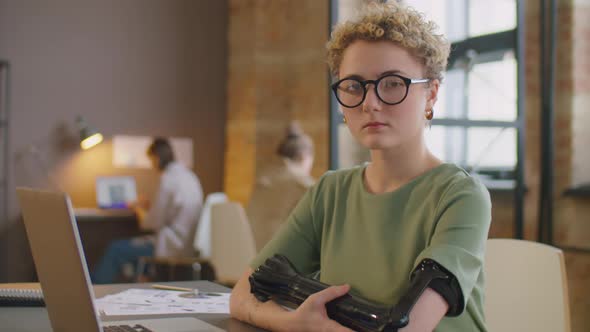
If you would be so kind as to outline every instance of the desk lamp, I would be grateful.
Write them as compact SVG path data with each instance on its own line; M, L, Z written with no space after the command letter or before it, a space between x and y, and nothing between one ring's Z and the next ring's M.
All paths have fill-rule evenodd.
M80 132L80 145L82 149L86 150L102 142L103 136L93 128L88 125L81 116L77 116L77 122Z

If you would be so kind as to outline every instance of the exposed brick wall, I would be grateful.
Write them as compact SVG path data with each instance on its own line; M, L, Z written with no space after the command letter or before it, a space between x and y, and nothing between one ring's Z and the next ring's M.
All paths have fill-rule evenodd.
M563 192L571 186L590 179L588 151L590 120L588 115L590 87L587 80L589 76L590 30L590 0L563 0L558 2L557 25L557 51L554 126L554 199L554 239L557 246L576 247L590 249L590 198L574 198L563 196ZM539 193L541 134L540 126L539 29L539 3L535 1L527 1L527 16L526 72L527 76L526 97L526 182L528 189L525 206L526 224L526 239L536 240L536 230ZM586 253L566 250L566 267L568 275L572 331L586 331L590 323L590 286L587 281L590 274L590 254Z
M540 113L541 103L540 96L541 92L540 75L540 36L539 25L540 13L539 2L528 2L527 3L525 18L526 20L525 29L526 39L525 52L525 72L526 82L524 96L525 94L525 136L525 181L527 188L527 193L525 197L525 239L536 239L537 235L538 209L540 182L540 164L541 118Z
M567 2L569 11L567 15L570 20L565 22L571 32L570 38L564 38L562 44L570 44L568 60L572 63L570 74L572 79L568 84L564 84L565 89L562 93L569 98L569 134L556 135L556 150L563 149L570 153L569 164L563 163L557 158L555 165L557 173L567 174L560 178L556 179L557 200L555 217L556 225L555 241L562 245L590 249L590 197L580 198L565 197L560 195L566 187L590 183L590 151L588 147L590 143L590 0L574 0ZM587 331L590 324L590 283L590 253L568 252L566 256L566 265L570 290L570 305L572 317L572 331Z
M325 44L328 38L329 10L327 1L307 0L230 0L228 103L228 112L225 180L224 187L231 199L244 203L248 201L255 178L266 168L280 161L274 154L290 120L297 120L314 141L316 154L312 174L317 177L327 170L329 154L329 114L328 75L325 60Z
M569 297L572 332L587 332L590 325L590 317L587 316L590 312L590 300L588 299L590 295L590 290L588 280L590 280L590 254L570 251L565 251L565 261L568 278Z
M573 145L573 165L572 184L577 185L590 183L590 155L588 145L590 142L590 34L590 1L577 1L575 10L573 13L573 33L576 37L576 41L573 45L572 59L575 69L573 73L573 90L574 94L573 103L573 125L572 127L575 138Z
M256 113L257 93L258 89L255 63L257 30L256 1L229 1L229 16L228 41L229 45L228 60L227 106L226 140L224 190L234 199L242 201L248 197L255 173L256 134Z
M514 201L514 196L513 192L491 192L492 206L492 223L490 228L489 237L492 238L510 238L514 237L514 211L513 207Z

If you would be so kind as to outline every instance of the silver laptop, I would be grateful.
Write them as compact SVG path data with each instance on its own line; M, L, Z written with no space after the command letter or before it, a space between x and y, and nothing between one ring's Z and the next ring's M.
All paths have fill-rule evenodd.
M96 312L94 304L94 296L75 220L73 216L71 203L67 194L22 188L16 188L38 276L43 290L45 302L53 330L66 332L81 331L96 332L114 330L119 326L131 327L127 331L165 331L178 332L201 331L224 331L216 327L194 317L101 322Z
M97 207L105 209L119 209L126 208L128 202L133 202L137 200L137 196L136 183L134 177L130 176L100 176L96 178L96 195Z

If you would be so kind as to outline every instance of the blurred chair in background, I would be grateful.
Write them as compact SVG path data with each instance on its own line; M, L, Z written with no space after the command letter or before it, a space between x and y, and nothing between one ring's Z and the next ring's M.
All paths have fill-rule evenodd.
M217 196L213 201L220 200L221 202L210 205L210 256L206 258L199 257L163 258L143 257L140 261L141 266L138 266L138 271L143 271L147 268L147 280L144 275L139 276L138 281L170 281L198 279L214 280L219 283L229 286L234 285L250 262L254 259L256 252L254 237L248 220L243 207L237 202L224 201L227 197Z
M196 234L195 237L193 246L198 253L200 258L209 258L211 255L211 207L216 204L228 202L228 198L226 194L222 192L210 193L206 198Z
M211 211L211 254L210 261L214 268L216 275L216 281L226 285L233 286L241 276L243 272L256 255L256 248L253 234L244 210L242 206L236 202L226 202L213 205Z
M215 280L215 274L208 260L211 254L211 209L213 205L226 202L229 200L224 192L216 192L210 194L206 197L196 230L193 243L194 254L190 256L180 257L150 257L146 256L139 259L137 269L138 273L136 277L136 282L149 281L168 281L191 280Z
M506 332L517 331L556 332L571 332L567 282L564 258L561 250L544 244L522 240L508 239L489 239L487 243L486 256L484 265L485 273L485 292L486 296L484 309L489 330Z

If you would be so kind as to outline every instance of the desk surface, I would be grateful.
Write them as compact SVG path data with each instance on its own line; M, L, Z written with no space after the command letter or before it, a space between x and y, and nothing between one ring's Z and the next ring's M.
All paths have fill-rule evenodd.
M40 332L51 331L51 327L47 313L46 308L42 307L0 307L0 332ZM176 317L195 317L230 332L240 332L263 331L254 327L231 318L225 314L196 314L192 315L156 315L134 316L117 316L116 320L153 318ZM126 284L98 285L94 286L96 298L122 291L129 288L150 288L151 284L147 283L140 283L136 284ZM187 282L177 282L163 283L177 286L197 288L204 291L221 292L228 292L231 290L220 285L206 281L189 281ZM30 286L39 286L28 284L0 284L0 288L18 287L23 285Z
M85 209L75 208L75 214L79 233L89 270L93 271L110 243L115 240L122 239L126 239L151 233L149 232L143 232L139 227L135 213L131 210L123 209L118 210L98 209Z
M110 209L88 208L75 208L74 213L77 218L84 217L125 217L136 218L135 212L130 209Z

